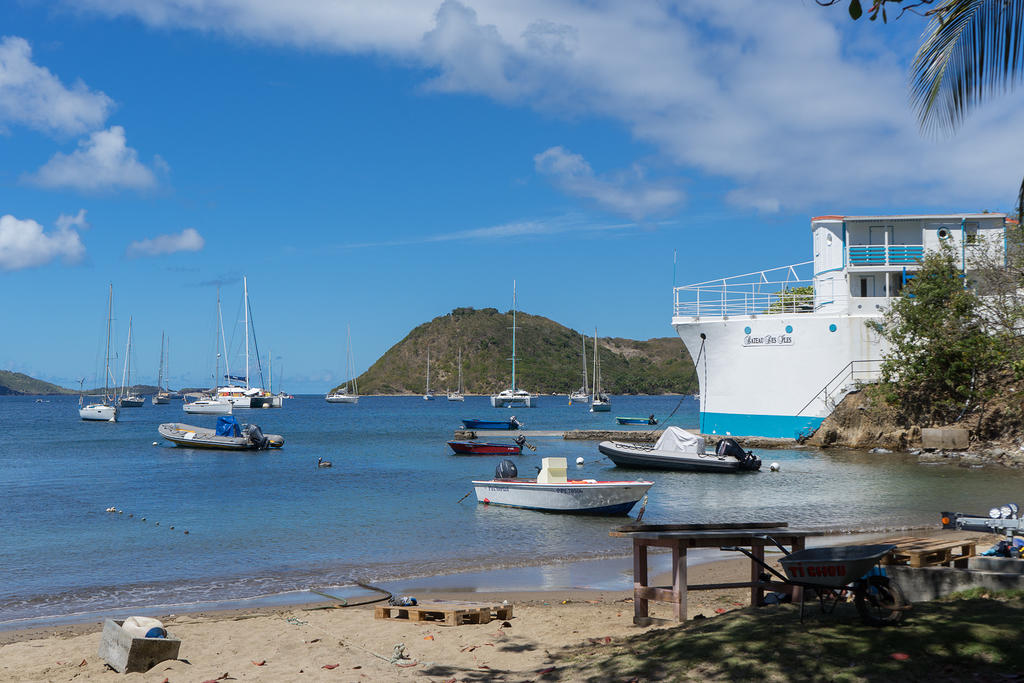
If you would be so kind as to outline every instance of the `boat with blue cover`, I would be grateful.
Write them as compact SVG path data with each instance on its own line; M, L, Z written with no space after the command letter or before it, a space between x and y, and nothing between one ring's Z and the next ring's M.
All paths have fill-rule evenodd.
M523 424L518 421L515 416L511 416L508 420L463 419L462 422L465 429L502 430L515 430L523 428Z
M178 423L165 423L158 426L158 434L179 446L197 448L239 450L263 450L269 448L279 448L283 446L284 440L283 436L274 434L264 434L257 424L239 424L232 415L218 417L216 429L200 427Z

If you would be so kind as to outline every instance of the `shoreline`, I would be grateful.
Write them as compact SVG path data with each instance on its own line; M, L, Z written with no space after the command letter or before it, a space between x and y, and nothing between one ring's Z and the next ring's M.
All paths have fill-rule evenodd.
M632 555L624 554L616 557L558 560L552 558L534 565L500 566L457 572L424 575L377 582L372 584L395 595L431 596L437 599L485 600L498 595L570 592L632 594ZM78 633L84 627L98 627L105 618L198 614L209 615L304 609L331 601L320 594L325 593L341 600L361 601L376 594L351 584L284 591L251 597L195 602L162 603L143 606L117 607L69 614L29 617L0 623L0 646L21 640L33 634ZM808 547L836 545L846 542L872 542L890 536L912 534L926 537L942 533L941 529L926 527L868 532L824 531L808 538ZM745 558L734 555L723 558L722 551L714 549L695 549L688 553L688 568L723 566L731 562L741 562L746 573L749 567ZM671 583L669 552L652 549L648 559L651 576L661 585Z

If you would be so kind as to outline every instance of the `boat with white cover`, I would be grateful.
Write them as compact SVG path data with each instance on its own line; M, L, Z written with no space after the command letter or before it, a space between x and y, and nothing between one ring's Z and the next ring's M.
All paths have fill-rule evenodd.
M165 423L158 426L158 434L179 446L198 448L236 450L263 450L269 448L279 448L283 446L284 440L283 436L274 434L264 434L258 425L250 424L239 424L233 416L223 416L218 418L216 429L195 426L179 423Z
M622 481L568 480L566 473L566 459L561 457L542 458L542 467L536 480L519 479L516 467L510 460L500 461L493 480L473 480L476 496L479 503L528 509L550 512L599 515L626 515L645 494L652 485L651 481Z
M728 438L720 440L717 451L707 452L704 438L674 426L668 426L655 444L631 443L604 441L599 444L599 451L613 461L616 466L632 468L703 472L733 472L756 471L761 468L761 460L748 451L744 451L735 440Z

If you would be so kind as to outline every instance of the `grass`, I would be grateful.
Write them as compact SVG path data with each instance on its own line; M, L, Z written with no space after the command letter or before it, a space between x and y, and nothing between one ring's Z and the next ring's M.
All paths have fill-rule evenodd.
M562 653L568 660L544 677L548 680L599 681L685 681L693 680L750 681L905 681L1024 680L1024 650L1021 646L1021 631L1024 626L1024 591L993 593L977 590L914 606L901 626L878 628L862 625L852 604L840 604L832 615L820 613L816 604L807 603L804 623L799 622L798 607L791 605L736 610L708 620L696 620L675 628L649 631L605 647L584 647Z

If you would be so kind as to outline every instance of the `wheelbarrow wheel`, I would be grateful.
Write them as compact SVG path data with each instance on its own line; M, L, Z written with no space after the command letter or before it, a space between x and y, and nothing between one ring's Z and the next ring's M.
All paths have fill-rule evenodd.
M888 577L880 576L872 576L867 578L863 586L855 591L855 605L858 613L863 621L869 625L878 626L895 625L902 621L908 604L904 594L899 585Z

